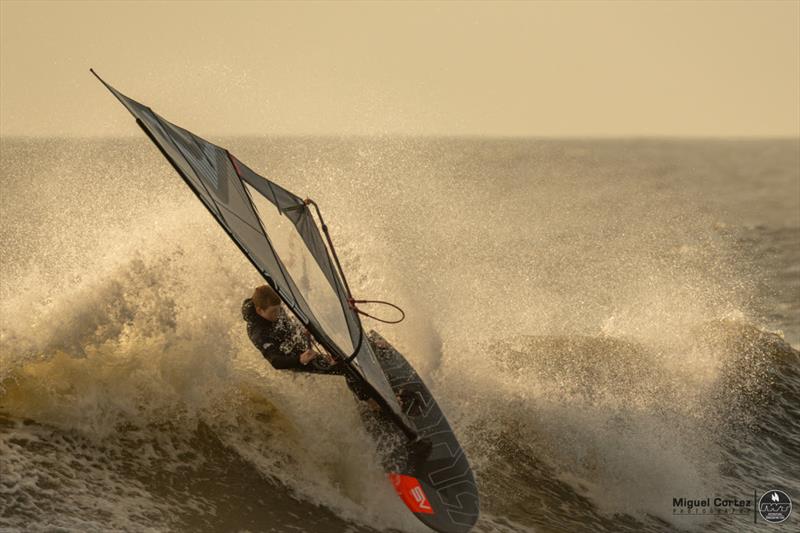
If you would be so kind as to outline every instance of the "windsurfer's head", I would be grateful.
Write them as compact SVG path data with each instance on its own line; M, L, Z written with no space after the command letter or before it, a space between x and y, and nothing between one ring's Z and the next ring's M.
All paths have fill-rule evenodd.
M252 298L253 303L257 314L263 318L272 321L276 320L280 311L281 300L276 292L272 288L267 285L263 285L255 288Z

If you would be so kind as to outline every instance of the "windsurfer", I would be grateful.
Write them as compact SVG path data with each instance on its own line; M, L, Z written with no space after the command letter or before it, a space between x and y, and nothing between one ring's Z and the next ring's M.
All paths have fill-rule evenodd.
M249 338L274 368L303 372L322 374L344 375L348 386L360 400L365 401L372 410L379 412L380 408L361 383L343 370L342 365L338 363L326 352L319 352L309 347L309 336L297 322L286 313L276 292L269 286L263 285L255 288L252 297L244 300L242 308L243 319L247 322L247 331Z
M341 374L330 355L326 353L320 353L309 346L308 335L303 332L302 328L283 308L280 298L272 288L266 285L255 287L252 297L244 300L242 308L243 319L247 322L247 331L249 338L274 368L317 373L328 373Z

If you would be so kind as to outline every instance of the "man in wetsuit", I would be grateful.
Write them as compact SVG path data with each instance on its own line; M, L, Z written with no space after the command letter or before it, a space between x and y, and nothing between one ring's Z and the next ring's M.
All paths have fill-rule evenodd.
M309 346L309 342L300 325L286 313L276 292L270 286L262 285L255 289L252 297L244 300L242 308L243 319L247 322L247 333L253 343L274 368L316 373L337 374L342 373L329 355L319 353Z
M284 311L280 298L272 288L266 285L255 287L252 297L244 300L242 308L243 319L247 322L247 331L249 338L274 368L302 372L335 375L344 375L347 385L359 400L366 401L372 410L381 409L362 382L344 369L344 365L337 362L328 353L319 353L309 346L310 342L302 327Z

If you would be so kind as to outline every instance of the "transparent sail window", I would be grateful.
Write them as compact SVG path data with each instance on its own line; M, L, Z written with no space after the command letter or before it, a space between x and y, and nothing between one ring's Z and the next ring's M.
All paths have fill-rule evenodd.
M311 254L291 221L281 214L278 208L248 184L244 183L251 197L256 210L275 249L276 255L280 257L289 275L307 302L310 309L326 333L346 355L350 355L354 349L340 300Z

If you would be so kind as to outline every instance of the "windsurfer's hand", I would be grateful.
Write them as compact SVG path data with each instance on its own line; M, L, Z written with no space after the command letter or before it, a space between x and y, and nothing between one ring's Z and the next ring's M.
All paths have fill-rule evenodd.
M312 349L308 349L300 355L299 361L302 365L306 365L320 354Z

